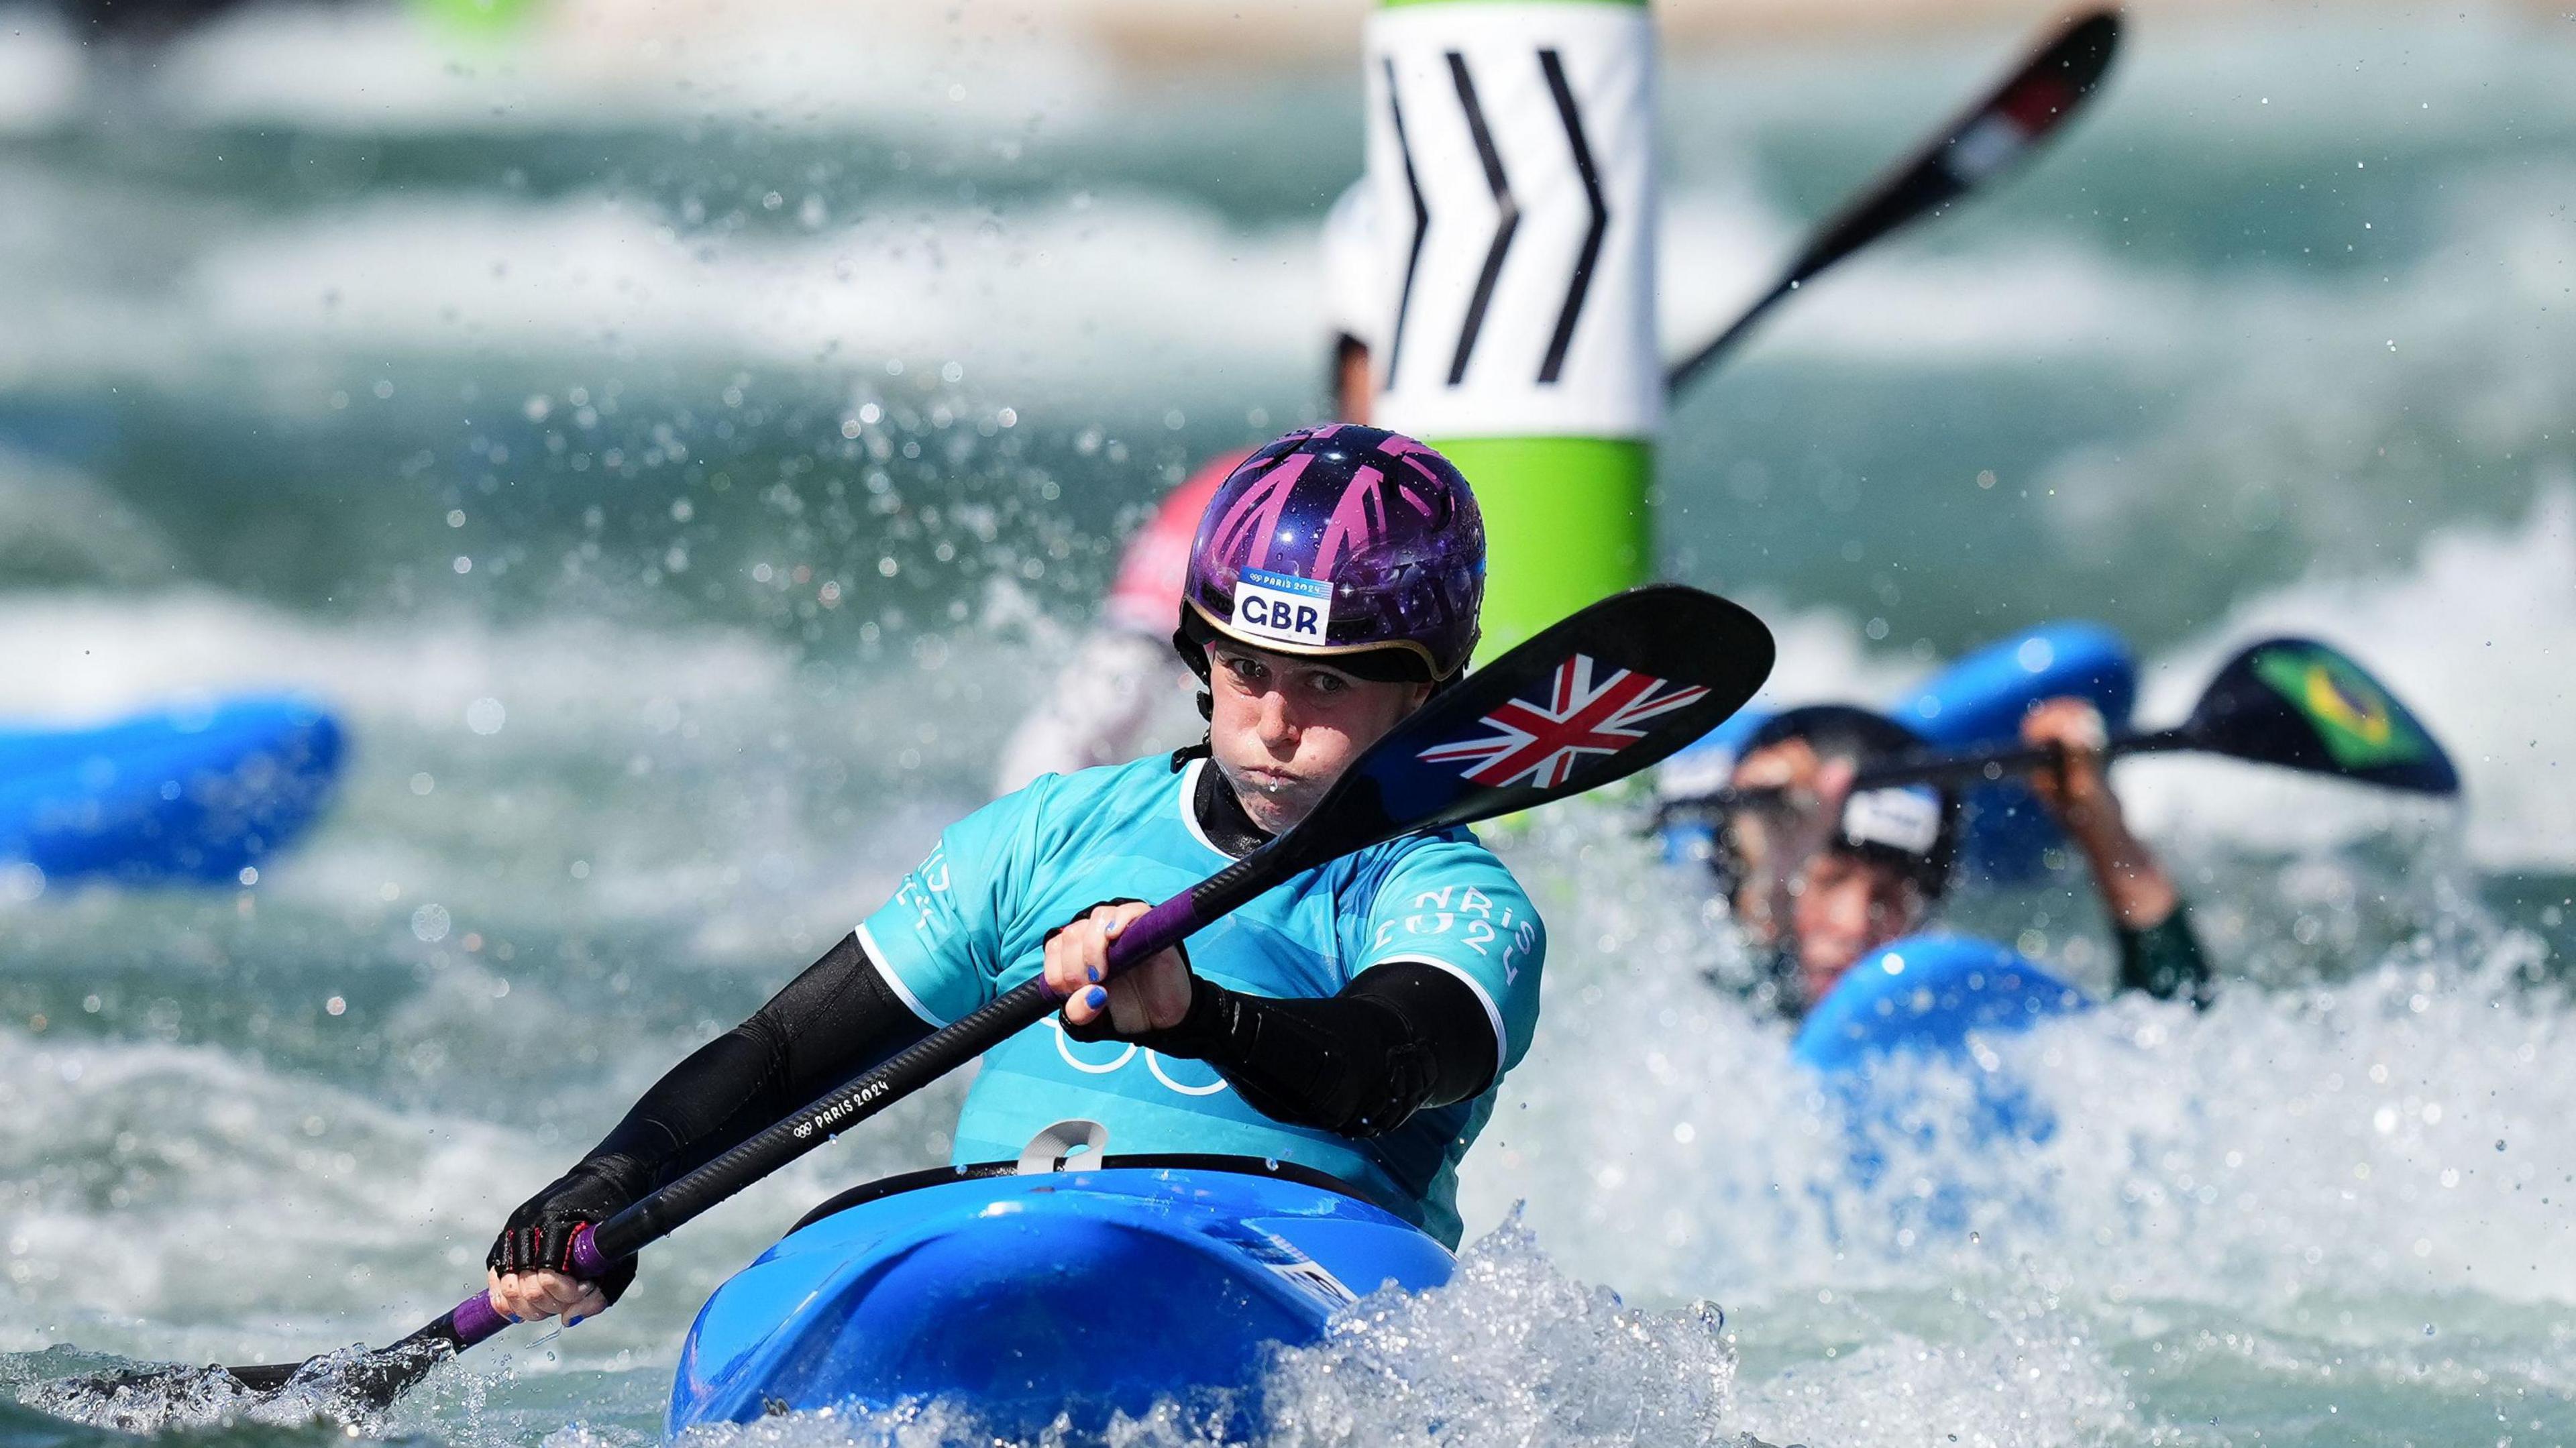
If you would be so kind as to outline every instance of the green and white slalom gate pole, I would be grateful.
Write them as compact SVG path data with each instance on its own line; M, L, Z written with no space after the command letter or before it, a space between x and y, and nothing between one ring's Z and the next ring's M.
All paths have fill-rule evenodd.
M1488 527L1490 560L1481 655L1504 650L1580 606L1645 581L1655 564L1648 495L1666 388L1656 340L1654 34L1641 0L1386 0L1367 25L1368 171L1388 300L1373 355L1378 395L1372 421L1424 439L1453 459L1474 487Z

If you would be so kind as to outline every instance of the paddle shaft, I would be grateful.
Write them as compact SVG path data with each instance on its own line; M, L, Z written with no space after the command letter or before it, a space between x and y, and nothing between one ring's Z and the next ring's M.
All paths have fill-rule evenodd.
M2062 747L2054 744L2034 746L2014 744L1924 758L1899 760L1865 769L1857 775L1851 787L1855 791L1919 783L1990 780L2054 764L2063 757ZM2207 748L2200 733L2186 726L2158 731L2122 734L2109 740L2101 753L2106 760L2127 755Z
M2055 133L2086 102L2110 63L2120 30L2116 9L2083 12L1978 103L1950 121L1913 155L1876 179L1819 230L1774 286L1722 332L1666 371L1667 393L1676 395L1730 352L1763 316L1806 282L1855 252L1970 193ZM1978 130L2008 119L2022 135L2000 164L1962 157L1959 150Z
M1731 351L1767 313L1790 295L1812 273L1793 270L1724 330L1683 361L1673 365L1667 370L1667 393L1677 394Z
M1042 977L1033 978L909 1047L801 1110L758 1133L575 1238L572 1276L590 1280L746 1188L1037 1023L1061 1005ZM1180 942L1199 927L1234 910L1303 866L1275 844L1257 851L1140 916L1110 944L1109 975ZM479 1292L405 1341L441 1337L461 1351L511 1326Z

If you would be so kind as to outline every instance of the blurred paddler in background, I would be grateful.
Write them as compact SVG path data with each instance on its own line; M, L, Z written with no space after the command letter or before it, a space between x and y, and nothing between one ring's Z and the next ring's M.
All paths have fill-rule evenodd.
M1998 944L1935 932L1940 904L1959 881L1990 886L2029 880L2061 839L2081 857L2116 942L2114 989L2208 1005L2214 973L2176 880L2129 824L2107 769L2115 756L2176 751L2202 752L2416 794L2455 796L2459 776L2431 733L2361 666L2325 644L2288 637L2245 647L2222 668L2183 724L2142 734L2127 727L2136 674L2125 646L2105 629L2065 622L2017 634L1961 659L1884 712L1837 702L1740 715L1664 767L1657 815L1670 858L1712 872L1746 945L1770 964L1760 990L1802 1027L1799 1056L1831 1068L1891 1047L1959 1048L1970 1030L2018 1029L2089 1003L2048 968Z
M2118 988L2205 1001L2211 970L2181 892L2149 846L2130 829L2104 765L2112 715L2124 724L2135 683L2126 650L2105 632L2063 624L2032 631L1965 659L1888 714L1851 704L1821 703L1792 708L1705 742L1662 779L1663 811L1675 853L1710 867L1748 944L1768 961L1766 988L1780 1011L1796 1019L1824 1000L1861 959L1927 927L1957 878L2026 878L2046 819L2084 858L2116 940ZM1901 720L1955 720L1940 742L1991 743L2000 728L2049 756L2013 792L1989 784L1971 807L1968 790L1945 778L1855 789L1862 771L1919 757L1939 742Z

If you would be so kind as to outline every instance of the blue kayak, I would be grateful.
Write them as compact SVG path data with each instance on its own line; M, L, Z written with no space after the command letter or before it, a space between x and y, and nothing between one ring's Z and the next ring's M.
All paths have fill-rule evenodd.
M35 866L49 883L98 878L126 883L228 882L307 829L328 802L342 765L342 730L330 713L311 700L293 696L250 696L179 705L88 728L0 727L0 862Z
M1964 1071L1970 1097L1953 1106L1963 1113L1944 1123L1963 1148L2005 1141L2044 1142L2054 1135L2057 1120L2016 1072L1976 1058L1975 1043L2028 1032L2043 1022L2091 1010L2090 999L2039 964L2000 944L1971 937L1934 933L1904 938L1866 956L1809 1012L1792 1044L1792 1058L1819 1073L1843 1110L1853 1180L1866 1184L1878 1180L1888 1151L1900 1143L1927 1149L1941 1134L1914 1095L1914 1070L1925 1060L1946 1061ZM1936 1225L1956 1217L1963 1199L1948 1196L1931 1204Z
M1806 1016L1792 1046L1793 1059L1819 1072L1864 1074L1881 1058L1894 1054L1966 1057L1972 1036L2020 1033L2052 1018L2089 1010L2090 999L2037 963L1996 942L1932 932L1896 941L1861 959Z
M1276 1346L1313 1343L1338 1308L1388 1283L1415 1290L1446 1283L1455 1266L1451 1253L1414 1227L1315 1174L1284 1164L1216 1157L1108 1157L1099 1168L1020 1174L1008 1167L939 1169L876 1183L828 1203L708 1299L681 1349L667 1431L791 1411L943 1400L967 1405L996 1434L1033 1434L1064 1414L1076 1433L1096 1433L1116 1411L1139 1414L1168 1397L1229 1419L1233 1438L1259 1421L1261 1367Z

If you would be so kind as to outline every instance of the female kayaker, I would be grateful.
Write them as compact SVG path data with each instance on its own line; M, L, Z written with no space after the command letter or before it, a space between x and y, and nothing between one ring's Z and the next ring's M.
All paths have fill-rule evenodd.
M1853 706L1819 705L1784 712L1751 735L1729 783L1733 800L1717 852L1737 920L1752 945L1773 955L1775 983L1783 1010L1797 1016L1823 998L1858 960L1923 927L1948 887L1962 812L1955 794L1924 785L1851 792L1861 766L1921 748L1922 740L1891 719ZM2030 785L2086 859L2118 943L2118 988L2204 1000L2210 971L2180 892L2149 848L2129 828L2104 770L2105 723L2090 701L2069 697L2042 701L2025 714L2020 733L2027 744L2057 746L2063 764L2033 771Z
M1034 1134L1067 1117L1106 1124L1114 1153L1201 1153L1289 1162L1327 1175L1455 1245L1454 1167L1489 1115L1500 1078L1526 1051L1537 1019L1544 927L1510 872L1462 829L1376 846L1299 877L1112 981L1097 984L1108 940L1150 900L1172 895L1302 819L1355 756L1463 671L1477 638L1485 559L1482 523L1466 481L1432 449L1382 430L1342 424L1293 433L1254 453L1218 488L1196 533L1174 644L1205 684L1206 740L1177 754L1043 778L955 823L885 905L748 1020L676 1067L574 1168L513 1212L488 1256L492 1304L511 1317L586 1316L616 1299L634 1269L588 1284L564 1276L572 1234L1041 971L1066 1004L1061 1015L989 1052L962 1108L952 1157L960 1164L1016 1158Z

